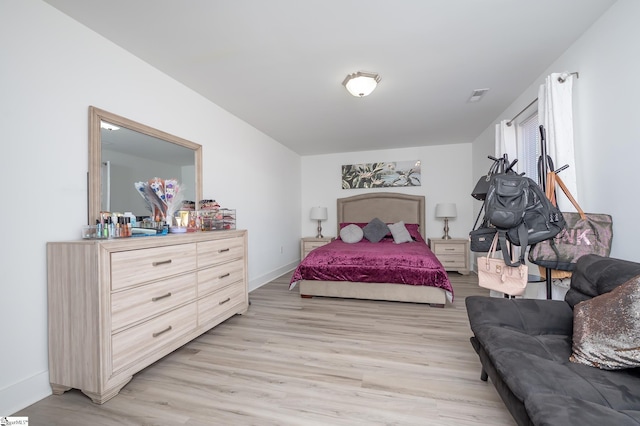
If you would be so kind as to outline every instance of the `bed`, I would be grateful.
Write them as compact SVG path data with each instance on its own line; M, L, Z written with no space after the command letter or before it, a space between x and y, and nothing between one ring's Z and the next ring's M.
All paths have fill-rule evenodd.
M347 244L338 238L325 246L314 249L300 264L293 273L289 289L293 289L297 286L302 297L318 296L423 303L438 307L444 307L447 301L453 301L453 291L446 271L425 242L425 197L405 194L384 192L358 195L337 200L337 235L340 235L340 225L349 223L366 224L376 217L386 223L404 222L418 241L396 245L388 238L375 244L365 240L354 244ZM346 258L354 255L366 260L358 264L373 268L376 263L384 264L384 279L376 280L377 276L371 273L350 274L354 277L361 277L362 282L339 271L339 267L353 268L355 262ZM412 254L404 256L396 252L385 254L382 260L372 261L365 252L384 250L410 250ZM347 250L332 254L332 250Z

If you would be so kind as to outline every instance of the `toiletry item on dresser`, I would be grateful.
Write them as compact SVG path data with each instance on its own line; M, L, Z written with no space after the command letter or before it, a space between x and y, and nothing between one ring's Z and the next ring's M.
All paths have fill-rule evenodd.
M102 238L101 233L102 232L101 227L99 223L99 221L97 221L96 225L87 225L82 227L82 231L81 235L83 239L97 239Z
M133 228L137 226L136 221L136 216L131 212L125 212L123 216L126 218L129 218L129 223L131 228Z
M135 227L137 228L132 228L132 236L158 235L156 234L158 234L157 230L152 228L143 228Z
M189 200L184 200L183 202L182 200L182 205L181 210L189 211L193 211L196 209L196 205L195 201Z
M200 206L200 210L218 210L220 207L219 203L216 202L216 200L208 199L202 199L204 200L200 200L199 204Z
M118 216L117 218L117 222L116 237L130 237L131 235L130 230L131 230L129 221L129 217L122 216Z
M96 219L95 225L90 225L82 227L82 239L97 239L120 238L130 237L132 234L130 217L116 213L106 212L100 212L100 219Z
M109 238L113 238L115 233L115 227L111 216L108 216L107 219L106 223L107 229L107 237Z

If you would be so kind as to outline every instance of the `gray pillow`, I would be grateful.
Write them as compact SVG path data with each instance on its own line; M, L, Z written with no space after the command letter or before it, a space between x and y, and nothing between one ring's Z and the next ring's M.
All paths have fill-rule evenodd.
M387 225L382 221L378 218L373 218L363 229L364 237L371 242L376 243L380 241L389 233L389 229Z
M340 238L346 243L356 243L362 240L363 236L363 230L357 224L351 224L346 226L340 230Z
M388 227L393 237L396 244L404 243L408 242L412 242L413 240L403 221L401 221L394 224L389 224Z

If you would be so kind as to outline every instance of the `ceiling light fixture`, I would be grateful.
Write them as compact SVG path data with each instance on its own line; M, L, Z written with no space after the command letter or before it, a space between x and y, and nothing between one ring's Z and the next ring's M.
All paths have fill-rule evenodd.
M350 74L346 77L342 83L345 87L353 96L360 97L366 96L373 92L381 78L378 74L374 73L358 71L358 72Z

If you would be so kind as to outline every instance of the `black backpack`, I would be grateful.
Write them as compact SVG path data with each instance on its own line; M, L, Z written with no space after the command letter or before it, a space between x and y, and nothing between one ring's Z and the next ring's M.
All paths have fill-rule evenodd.
M485 208L488 221L497 228L505 262L508 266L517 266L524 263L525 250L522 250L519 261L513 263L506 247L506 240L517 246L525 247L554 237L564 228L566 223L560 210L551 203L537 183L528 177L515 174L495 175L487 195Z
M514 228L522 223L527 205L528 188L530 179L521 176L514 173L494 175L491 181L485 202L486 219L497 228L502 229L509 229Z

